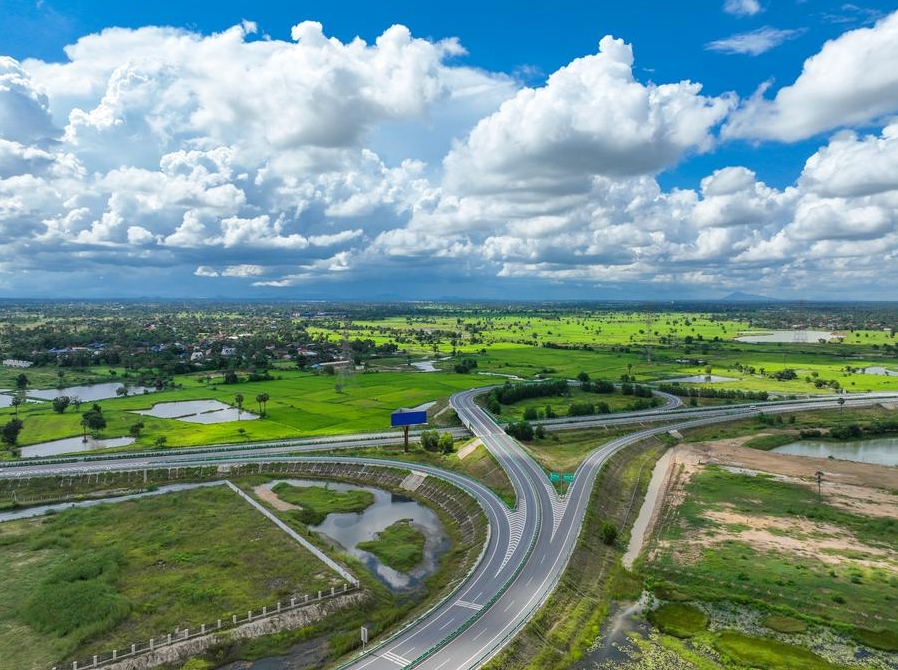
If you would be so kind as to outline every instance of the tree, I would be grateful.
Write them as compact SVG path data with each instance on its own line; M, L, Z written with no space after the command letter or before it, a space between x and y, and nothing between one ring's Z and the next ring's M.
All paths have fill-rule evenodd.
M82 414L83 419L82 420L83 426L93 432L97 432L103 429L107 426L106 420L102 413L101 405L94 403L91 409Z
M844 405L846 401L845 401L844 397L839 397L837 401L837 404L838 402L840 408L840 412L841 412Z
M17 388L21 390L26 388L29 384L29 379L24 373L20 373L16 378L15 382Z
M14 408L15 412L15 418L18 419L18 411L19 405L21 405L24 401L23 397L19 394L12 397L11 404Z
M580 381L581 385L586 383L589 382L590 378L589 374L585 371L581 371L577 376L577 379Z
M234 397L234 401L239 411L243 409L244 396L243 395L238 393Z
M259 405L260 411L260 415L264 417L265 415L265 406L269 398L269 394L265 393L260 394L256 395L256 400Z
M70 403L71 399L67 396L59 396L54 398L52 402L53 410L58 413L63 413Z
M120 397L126 397L128 394L128 390L126 386L123 385L116 388L116 395Z
M234 384L238 383L239 379L235 371L229 369L224 375L223 384Z
M425 450L434 452L440 450L440 437L438 431L430 429L432 430L423 430L420 435L420 441L421 445Z
M23 422L16 418L14 418L7 422L0 430L0 439L5 445L14 446L17 442L18 436L23 427Z
M132 437L138 438L142 430L145 426L144 422L139 421L129 426L129 432Z
M454 449L454 441L450 432L445 432L440 434L438 442L439 449L442 453L447 454L452 453Z
M506 433L519 440L528 441L532 440L534 436L534 431L532 425L527 421L522 421L518 422L513 422L506 425L505 430Z

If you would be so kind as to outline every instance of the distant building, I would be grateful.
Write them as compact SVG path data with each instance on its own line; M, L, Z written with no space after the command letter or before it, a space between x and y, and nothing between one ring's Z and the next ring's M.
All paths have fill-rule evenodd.
M313 369L318 369L326 367L331 367L337 369L348 367L351 365L351 361L347 360L339 360L335 361L317 363L312 366Z
M4 359L2 362L4 366L10 367L21 368L27 368L32 366L33 362L29 361L13 359Z
M228 357L236 355L236 347L222 347L221 352L221 357Z

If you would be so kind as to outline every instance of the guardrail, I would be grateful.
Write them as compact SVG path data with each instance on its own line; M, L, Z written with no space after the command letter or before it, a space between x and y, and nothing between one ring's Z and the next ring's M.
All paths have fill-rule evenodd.
M246 616L231 615L229 619L218 619L215 623L201 624L195 628L176 628L174 632L165 634L133 644L123 650L115 649L111 651L95 655L89 660L83 662L73 661L70 670L82 670L101 667L105 665L157 651L178 643L230 629L255 621L268 618L297 609L318 603L324 600L343 595L358 588L357 585L344 582L342 590L332 586L330 592L318 591L317 596L304 595L291 597L289 601L279 601L272 607L263 606L259 611L249 610ZM53 670L64 670L64 666L53 666Z

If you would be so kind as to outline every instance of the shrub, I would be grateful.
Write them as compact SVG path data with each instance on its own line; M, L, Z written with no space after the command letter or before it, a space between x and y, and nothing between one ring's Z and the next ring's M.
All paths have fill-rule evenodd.
M600 530L600 536L603 543L609 546L613 545L616 541L618 534L618 530L615 525L608 521L604 521Z

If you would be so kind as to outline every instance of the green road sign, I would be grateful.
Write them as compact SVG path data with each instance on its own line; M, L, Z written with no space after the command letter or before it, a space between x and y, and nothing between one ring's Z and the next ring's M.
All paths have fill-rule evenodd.
M551 482L559 482L561 478L559 474L560 473L557 473L553 472L549 474L549 478Z
M569 483L573 482L574 478L574 474L567 473L563 475L563 481Z

